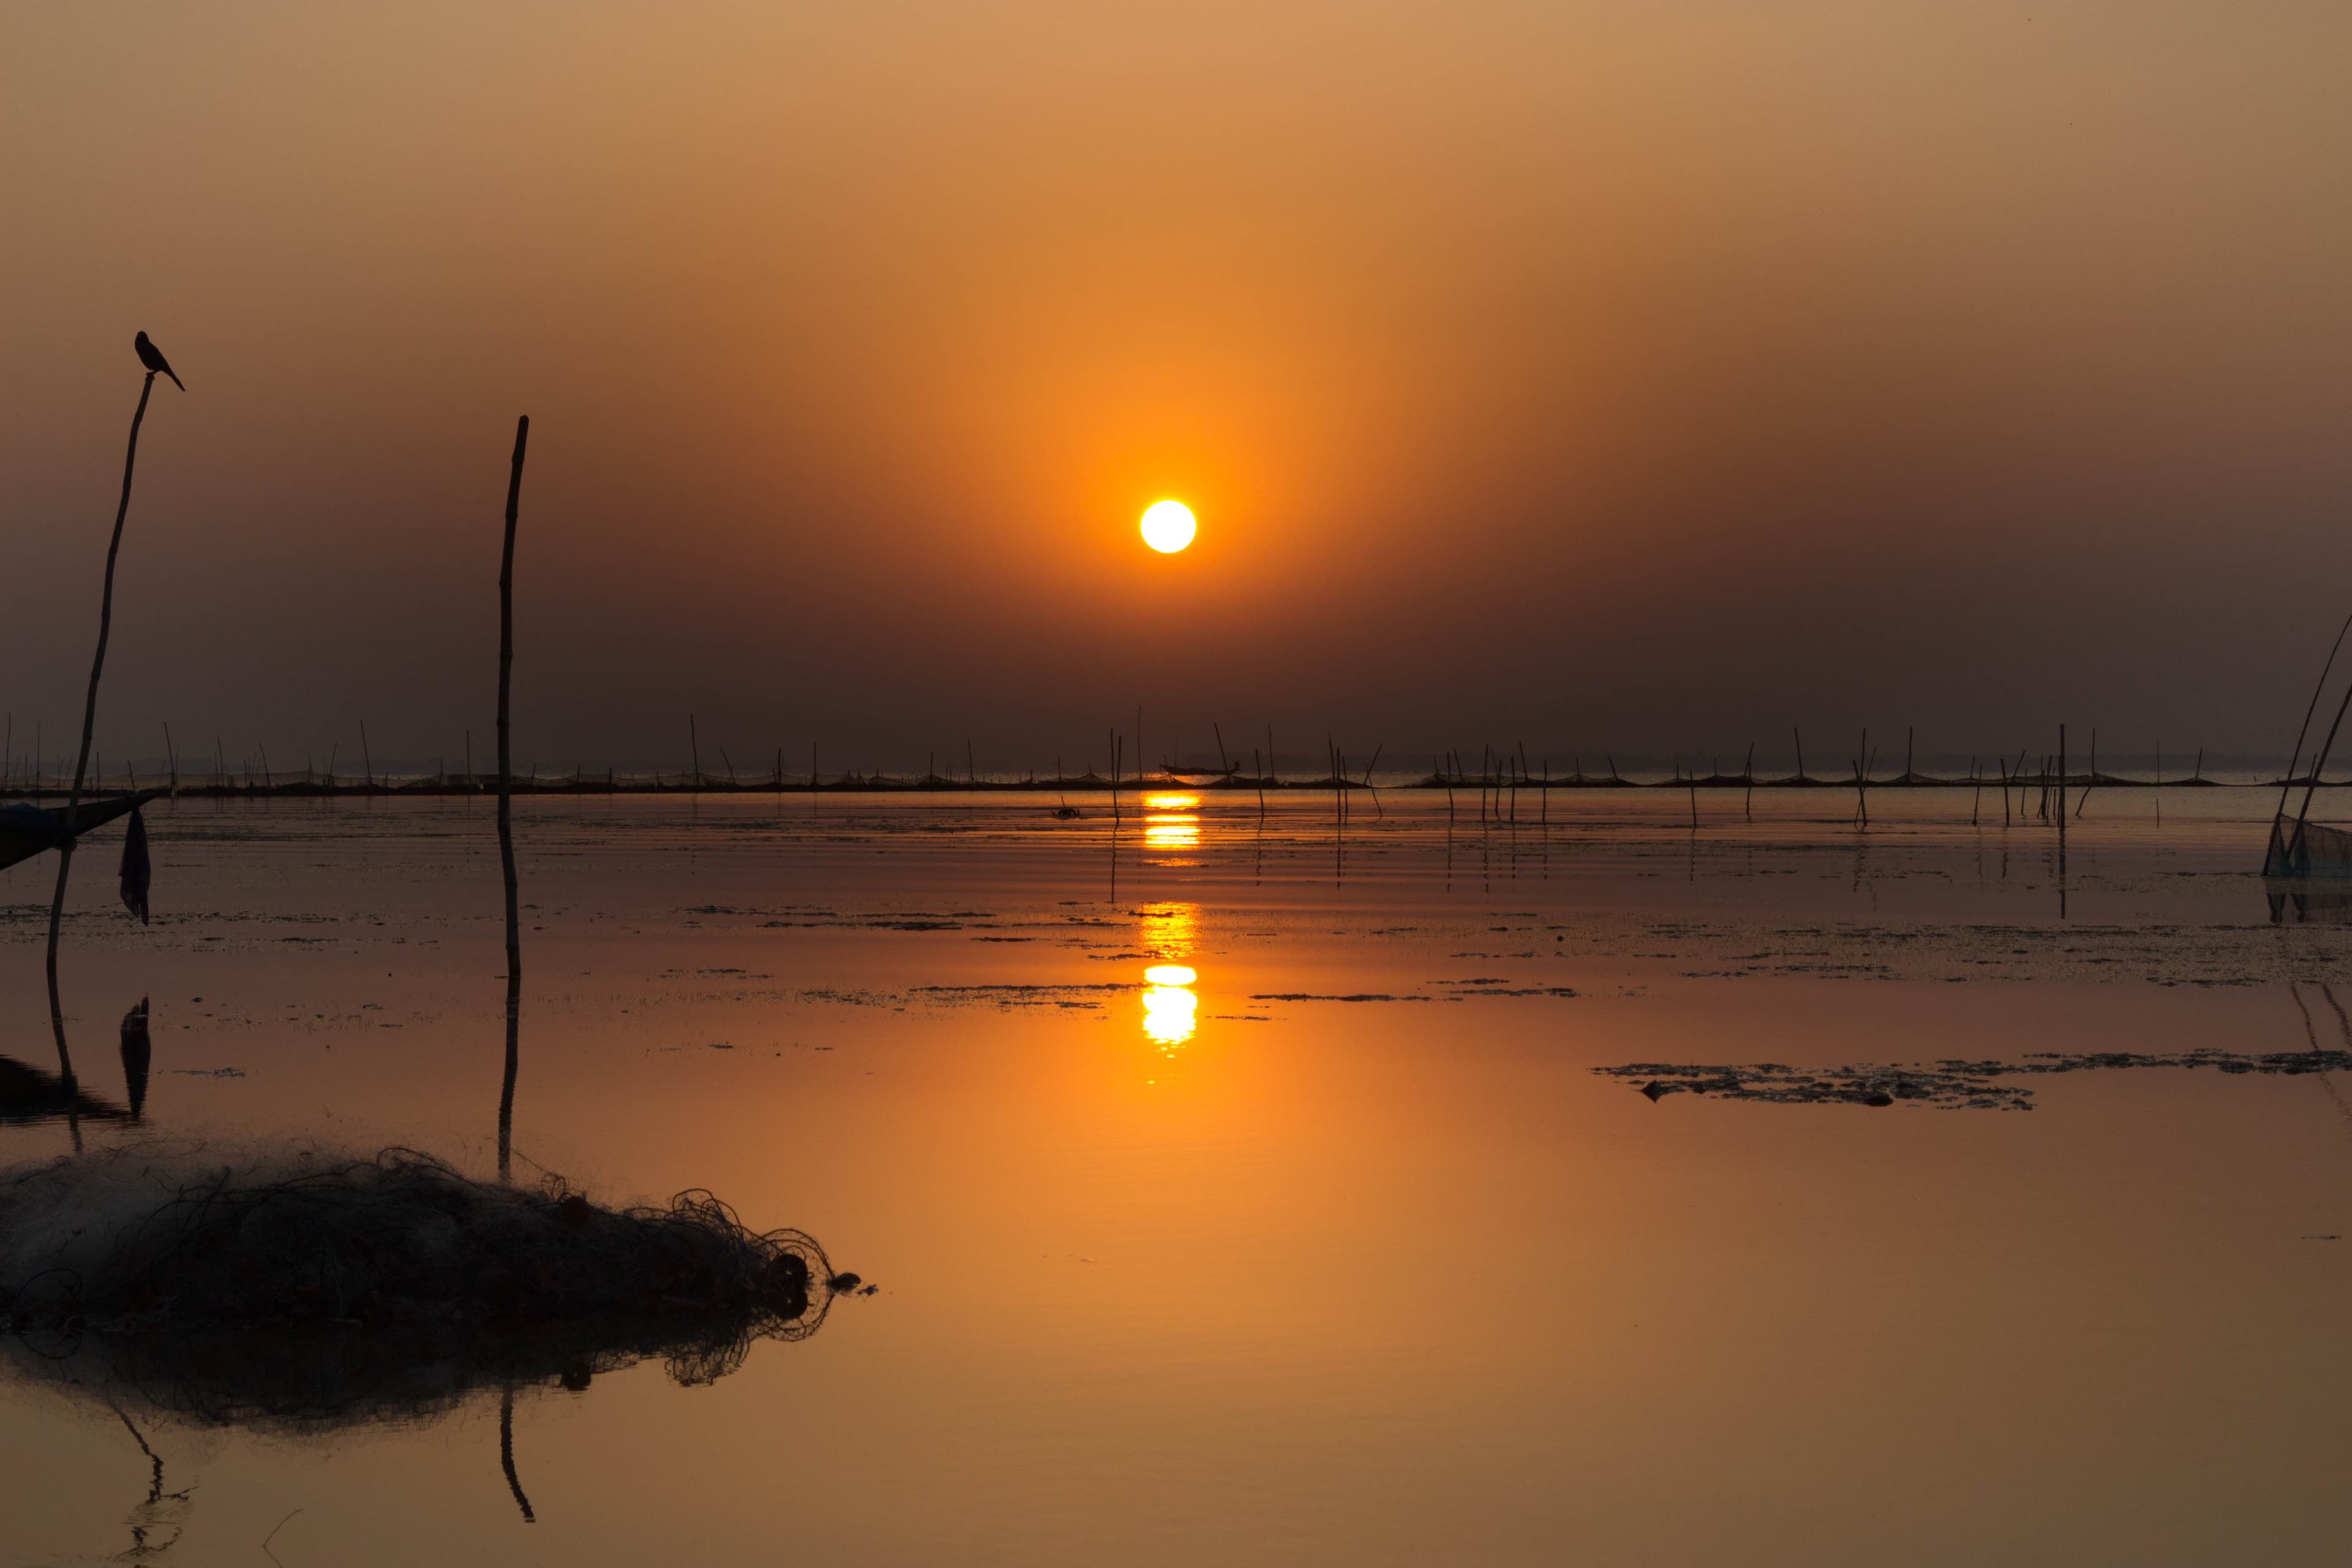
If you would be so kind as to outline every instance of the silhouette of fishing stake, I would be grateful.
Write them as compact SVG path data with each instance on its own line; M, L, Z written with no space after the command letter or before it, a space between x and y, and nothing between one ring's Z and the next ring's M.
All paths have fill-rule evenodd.
M504 541L499 578L500 633L497 710L497 744L499 776L497 816L504 893L507 969L505 1063L498 1122L498 1169L502 1183L510 1178L512 1110L519 1069L519 1023L521 963L520 943L518 875L513 846L511 811L512 782L509 742L510 690L513 653L512 577L520 493L526 455L530 423L527 415L518 420L504 518Z
M142 330L134 340L134 349L147 371L130 433L122 487L106 562L99 636L87 696L79 752L67 805L60 820L67 831L58 846L59 862L47 932L46 968L55 1029L62 1039L62 1015L57 994L57 956L60 924L75 844L73 833L79 826L79 806L91 749L96 701L110 629L111 601L117 561L132 485L138 437L156 374L167 374L184 391L184 387Z

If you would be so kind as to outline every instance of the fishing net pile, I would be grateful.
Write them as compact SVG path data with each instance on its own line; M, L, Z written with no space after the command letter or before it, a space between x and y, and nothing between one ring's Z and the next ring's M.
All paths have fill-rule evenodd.
M534 1189L479 1181L429 1155L401 1148L363 1158L316 1149L257 1152L134 1145L0 1171L0 1320L14 1330L0 1349L21 1376L133 1390L146 1405L210 1421L309 1425L436 1413L479 1386L550 1382L582 1387L593 1375L656 1356L681 1383L706 1383L734 1370L757 1339L813 1333L829 1300L829 1267L818 1244L798 1231L753 1232L708 1192L685 1193L664 1206L604 1208L554 1178Z

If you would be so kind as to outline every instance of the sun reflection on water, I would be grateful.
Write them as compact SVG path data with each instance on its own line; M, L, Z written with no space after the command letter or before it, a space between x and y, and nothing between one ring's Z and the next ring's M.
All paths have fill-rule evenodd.
M1157 984L1147 987L1142 994L1144 1034L1165 1051L1184 1044L1192 1037L1196 1030L1197 996L1189 989L1176 985Z
M1144 971L1146 985L1141 994L1143 1034L1165 1057L1192 1039L1197 1028L1197 970L1179 961L1190 958L1197 939L1199 908L1195 904L1171 901L1143 906L1137 911L1144 923L1141 944L1157 961ZM1154 797L1154 804L1162 799L1193 797Z
M1201 837L1198 814L1200 796L1188 794L1162 794L1145 796L1144 844L1149 848L1166 850L1192 850L1200 847Z
M1190 956L1197 939L1199 906L1189 902L1166 901L1142 905L1135 912L1146 923L1139 934L1140 943L1159 963L1174 963Z

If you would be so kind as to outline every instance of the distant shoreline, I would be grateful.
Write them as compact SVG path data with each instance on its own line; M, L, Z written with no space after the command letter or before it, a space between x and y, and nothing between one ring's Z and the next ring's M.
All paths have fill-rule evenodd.
M1097 775L1010 780L854 773L814 782L804 777L736 779L672 775L512 779L513 795L889 795L1129 794L1181 789L1225 795L1264 792L1400 791L1514 793L1675 790L1854 791L1857 780L1727 775L1674 778L1539 778L1487 780L1434 775L1370 784L1360 779L1149 775L1113 782ZM176 784L144 774L123 785L86 784L81 797L90 799L125 789L163 789L170 796L198 799L368 797L404 798L495 795L499 786L496 775L449 774L396 781L311 777ZM2066 775L2013 774L2008 787L2064 786L2069 789L2274 789L2314 785L2308 778L2231 781L2195 777L2165 780L2076 772ZM1978 778L1915 774L1862 780L1864 790L1952 790L2003 787L2001 777ZM38 788L0 788L0 800L65 799L68 786L45 781ZM2316 788L2352 787L2348 780L2317 782Z

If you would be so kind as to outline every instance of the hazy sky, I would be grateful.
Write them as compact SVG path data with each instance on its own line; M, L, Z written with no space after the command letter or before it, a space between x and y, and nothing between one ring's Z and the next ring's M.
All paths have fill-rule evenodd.
M515 415L534 420L519 563L518 761L681 760L689 710L712 752L902 762L975 738L983 758L1082 759L1110 724L1297 742L1654 752L1915 724L1937 751L2018 748L2064 718L2124 748L2283 750L2352 588L2352 9L2339 5L1487 3L427 5L16 6L0 11L0 501L5 512L0 660L18 733L76 724L143 327L187 380L151 407L124 556L100 745L156 754L166 718L187 752L353 752L364 717L379 757L486 752L494 691L499 512ZM1201 541L1181 558L1146 552L1135 519L1163 495L1192 504Z

